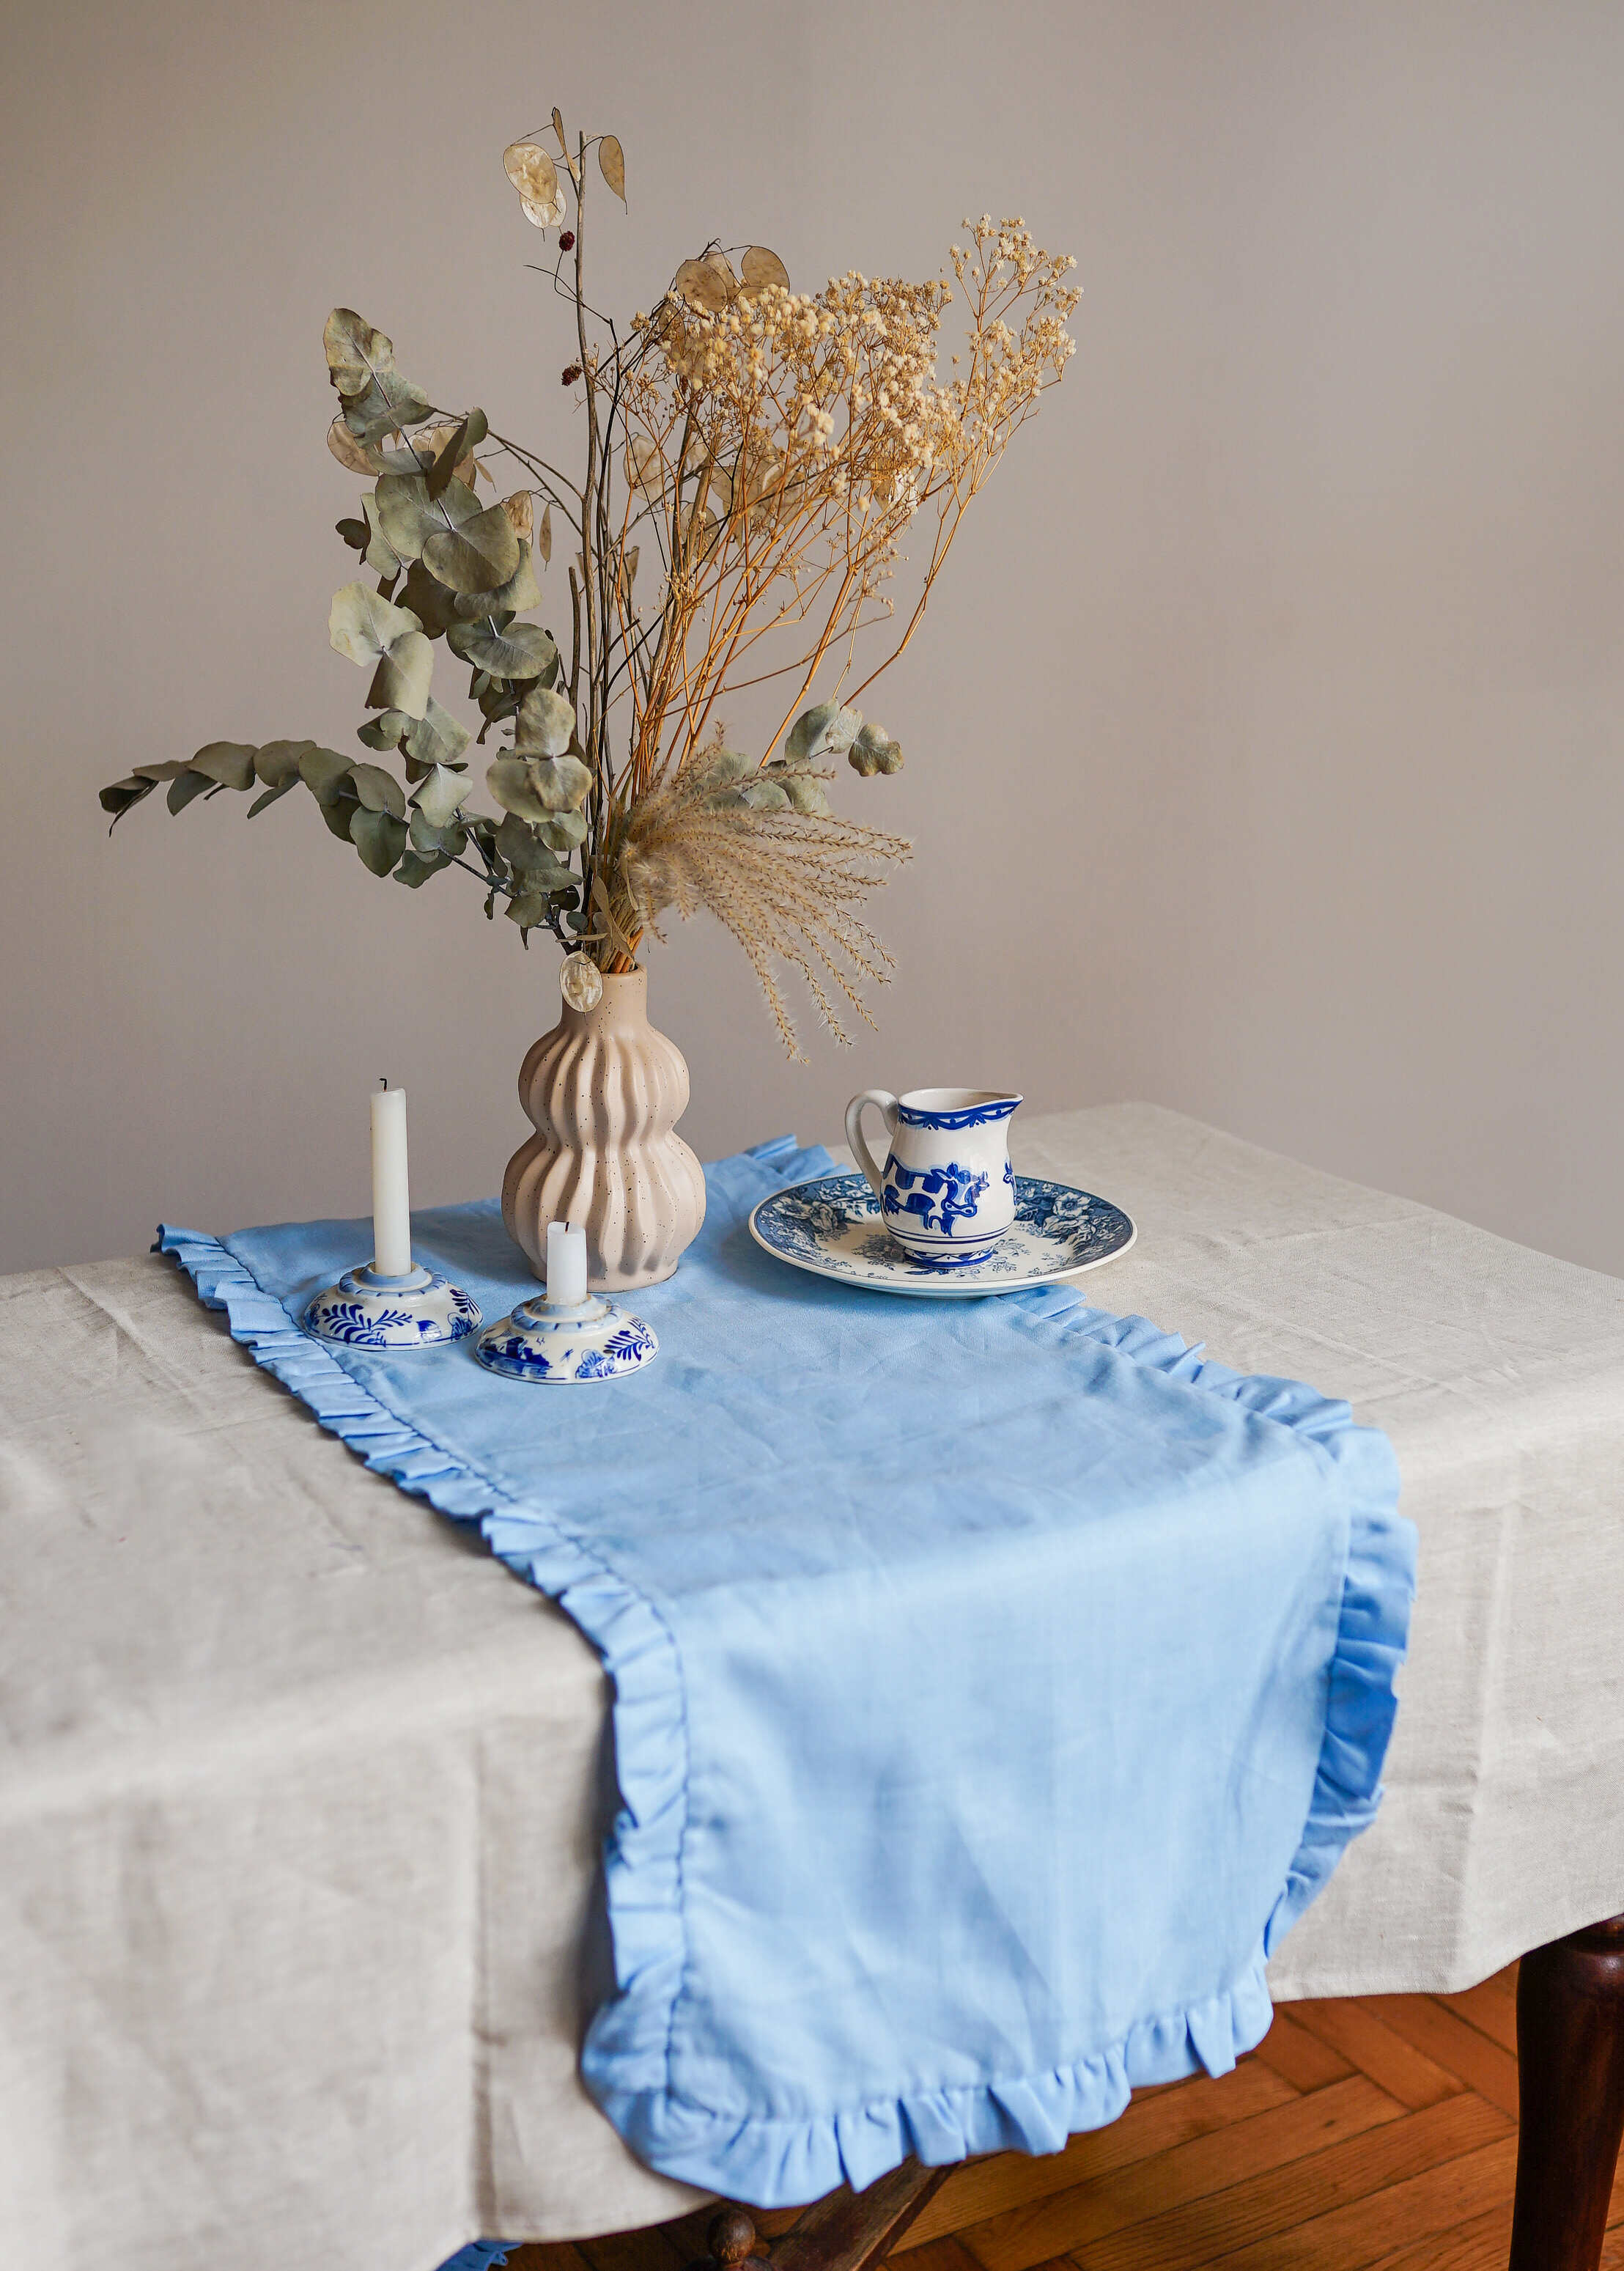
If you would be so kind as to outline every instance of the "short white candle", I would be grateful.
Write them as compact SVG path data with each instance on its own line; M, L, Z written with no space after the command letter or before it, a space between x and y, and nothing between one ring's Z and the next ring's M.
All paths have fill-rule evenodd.
M557 1220L548 1224L547 1241L546 1297L549 1306L574 1305L585 1300L588 1292L587 1253L584 1230Z
M412 1258L405 1093L401 1088L374 1091L371 1099L371 1121L374 1273L387 1277L405 1277L412 1269Z

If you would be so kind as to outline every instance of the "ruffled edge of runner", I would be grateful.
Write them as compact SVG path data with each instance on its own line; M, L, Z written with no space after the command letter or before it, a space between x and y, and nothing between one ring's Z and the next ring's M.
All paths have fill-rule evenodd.
M1350 1408L1296 1381L1235 1373L1143 1319L1094 1309L1074 1286L1055 1286L1029 1296L1030 1314L1294 1430L1339 1469L1350 1510L1349 1539L1322 1747L1304 1832L1250 1966L1228 1989L1190 2008L1138 2023L1122 2042L1050 2073L903 2096L831 2113L775 2120L714 2111L679 2098L669 2084L671 2027L687 1956L680 1889L687 1765L683 1675L674 1639L654 1607L540 1509L508 1503L497 1486L401 1420L293 1322L287 1311L217 1239L164 1225L156 1247L185 1268L204 1305L225 1312L231 1335L372 1468L456 1520L478 1524L494 1555L562 1606L598 1651L612 1679L619 1807L604 1858L618 1992L591 2022L582 2070L596 2101L634 2150L657 2171L763 2208L805 2203L846 2182L859 2189L911 2156L931 2166L1000 2149L1056 2152L1072 2134L1114 2120L1135 2088L1166 2082L1198 2070L1221 2074L1265 2035L1272 2015L1265 1959L1327 1880L1347 1844L1376 1815L1414 1590L1415 1530L1397 1510L1398 1466L1385 1436L1353 1423Z

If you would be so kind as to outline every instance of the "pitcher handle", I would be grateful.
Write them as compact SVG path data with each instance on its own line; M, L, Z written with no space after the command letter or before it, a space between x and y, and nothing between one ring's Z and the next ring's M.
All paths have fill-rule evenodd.
M880 1110L886 1122L887 1145L895 1134L898 1117L898 1100L892 1093L876 1089L856 1095L846 1108L845 1128L848 1144L877 1198L883 1202L883 1165L877 1165L863 1133L862 1118L864 1108L871 1105Z

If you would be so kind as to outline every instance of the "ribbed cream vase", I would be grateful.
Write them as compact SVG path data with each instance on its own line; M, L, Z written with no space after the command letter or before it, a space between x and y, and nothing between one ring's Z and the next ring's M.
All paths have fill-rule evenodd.
M686 1063L676 1046L648 1023L646 971L604 976L603 997L590 1011L563 1006L559 1024L528 1051L519 1078L518 1097L536 1131L513 1156L503 1178L503 1220L538 1277L544 1277L547 1224L565 1219L585 1229L590 1287L604 1292L642 1287L670 1277L704 1220L706 1198L702 1170L693 1150L673 1132L691 1092Z

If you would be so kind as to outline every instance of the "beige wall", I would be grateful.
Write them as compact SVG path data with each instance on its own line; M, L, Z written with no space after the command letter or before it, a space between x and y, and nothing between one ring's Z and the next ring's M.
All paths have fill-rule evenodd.
M610 225L603 290L637 305L711 232L774 244L801 286L840 267L929 273L964 212L1014 208L1080 261L1080 353L970 522L923 639L871 708L909 749L902 777L849 789L850 808L908 830L919 854L881 911L901 968L872 1039L786 1068L732 949L697 925L654 962L656 1015L688 1054L695 1095L685 1130L706 1155L782 1129L829 1133L851 1089L934 1079L1020 1083L1035 1106L1144 1095L1612 1270L1624 1271L1624 11L1615 4L1011 4L425 5L19 7L10 0L4 96L5 675L0 925L4 957L0 1268L137 1247L159 1216L210 1227L364 1206L366 1087L382 1071L409 1087L419 1201L487 1193L522 1128L511 1086L523 1046L554 1014L553 957L481 921L474 884L447 876L420 897L370 879L293 799L247 827L240 801L132 815L109 845L93 798L103 779L215 738L308 733L350 747L360 680L324 640L349 486L326 455L321 322L335 300L359 306L442 397L561 440L563 343L498 156L557 101L626 143L632 212Z

